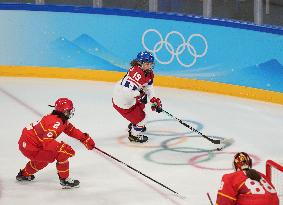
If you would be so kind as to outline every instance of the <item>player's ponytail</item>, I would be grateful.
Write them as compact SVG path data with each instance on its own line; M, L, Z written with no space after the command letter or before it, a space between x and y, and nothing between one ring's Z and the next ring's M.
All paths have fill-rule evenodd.
M259 182L261 178L261 176L256 170L252 169L244 169L244 170L246 173L247 177L251 179Z
M140 62L136 59L132 60L130 63L131 67L137 66L141 66Z
M62 120L64 124L68 121L68 117L65 116L64 113L54 110L53 110L51 114L53 115L57 115L60 119L61 117L61 121Z

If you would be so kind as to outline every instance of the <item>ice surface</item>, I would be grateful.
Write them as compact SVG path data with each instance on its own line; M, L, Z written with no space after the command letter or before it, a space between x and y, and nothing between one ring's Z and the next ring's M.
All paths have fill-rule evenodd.
M210 205L206 193L209 192L214 202L221 177L224 173L231 172L231 163L234 152L245 151L251 154L254 159L255 164L254 168L264 172L265 159L282 160L283 134L282 124L283 114L283 106L269 103L207 93L156 87L156 94L161 98L164 109L206 135L220 139L234 138L234 143L219 152L208 152L207 150L216 149L214 145L166 115L153 112L147 107L148 118L147 133L149 137L149 142L145 144L132 144L127 141L127 123L112 107L111 97L114 83L71 80L20 78L12 78L0 77L0 111L1 115L0 128L0 205L20 204L39 205L61 204L104 205L154 205L158 204L167 205ZM28 160L18 151L17 143L23 127L32 122L39 120L41 116L52 111L47 105L53 103L58 97L67 97L73 100L76 108L75 116L70 121L80 129L89 133L95 140L97 147L158 182L186 197L185 199L177 196L171 191L124 165L96 151L88 151L77 141L62 134L58 140L63 140L71 145L76 151L76 156L70 159L71 177L81 180L81 188L69 190L61 190L56 172L55 164L51 164L37 174L35 181L28 183L22 183L16 182L15 177L21 167L22 169Z

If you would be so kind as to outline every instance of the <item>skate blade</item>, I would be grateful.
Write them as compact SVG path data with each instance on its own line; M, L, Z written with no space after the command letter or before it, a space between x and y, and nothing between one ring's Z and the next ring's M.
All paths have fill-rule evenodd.
M81 186L79 185L71 187L69 186L62 186L62 189L65 189L63 190L68 189L79 188Z
M132 143L141 144L149 142L147 141L149 140L144 141L141 141L129 140L131 144Z

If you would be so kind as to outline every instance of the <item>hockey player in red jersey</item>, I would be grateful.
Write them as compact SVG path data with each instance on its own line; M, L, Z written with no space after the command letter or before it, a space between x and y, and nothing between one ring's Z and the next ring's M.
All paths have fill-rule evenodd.
M19 148L22 154L30 160L23 169L22 168L16 177L17 181L30 181L34 179L34 174L45 167L50 163L56 161L56 167L60 182L63 188L68 188L79 187L79 181L69 178L69 158L74 156L75 152L72 147L62 141L60 142L56 141L56 138L63 132L69 136L74 138L83 143L88 150L92 150L95 146L93 139L86 133L81 132L80 130L76 128L68 121L74 114L74 109L72 101L67 98L59 98L55 103L52 113L44 116L41 120L28 126L23 129L22 134L18 142Z
M147 141L148 137L142 134L146 129L145 125L146 123L146 114L144 110L148 98L152 106L151 107L153 111L162 112L162 107L161 100L155 96L153 86L154 72L153 74L154 60L154 56L149 52L145 51L139 53L135 59L130 62L131 67L128 71L126 75L115 86L113 98L112 97L113 106L122 116L130 122L129 127L129 135L128 139L132 142L138 142L142 143Z
M268 181L265 175L253 169L252 168L252 160L247 153L243 152L238 152L234 157L233 165L234 165L235 172L228 174L223 175L220 189L218 191L216 205L279 205L279 201L277 193L274 187L270 181Z

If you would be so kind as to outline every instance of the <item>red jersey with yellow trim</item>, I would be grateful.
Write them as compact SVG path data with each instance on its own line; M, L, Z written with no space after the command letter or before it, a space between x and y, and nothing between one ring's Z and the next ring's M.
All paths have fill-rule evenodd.
M127 109L133 106L136 102L136 98L140 95L140 91L142 90L147 94L149 99L150 99L155 96L153 88L153 83L154 75L153 71L149 71L147 74L142 70L140 66L135 66L131 68L130 68L127 73L115 86L115 88L113 98L113 102L119 107L125 109Z
M236 172L228 174L223 175L220 189L218 191L216 205L279 205L279 200L275 189L271 182L266 179L266 176L261 173L259 173L262 177L260 183L247 177L244 171L236 171Z
M18 143L23 143L22 146L26 149L32 151L36 151L40 149L48 150L52 151L56 151L57 147L60 144L55 139L63 132L68 135L79 140L80 140L83 134L80 130L76 128L68 121L64 123L60 117L52 114L48 114L42 118L39 122L33 123L29 126L23 129L22 134Z

